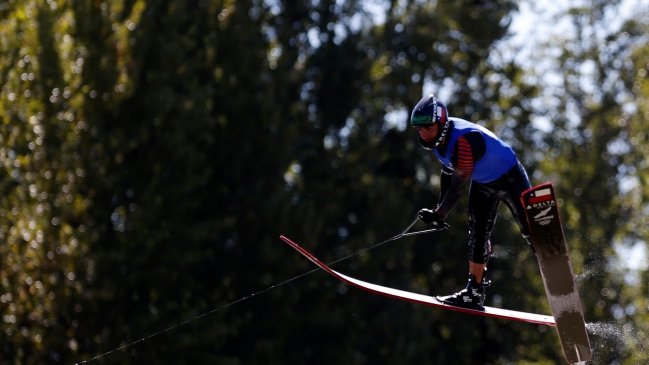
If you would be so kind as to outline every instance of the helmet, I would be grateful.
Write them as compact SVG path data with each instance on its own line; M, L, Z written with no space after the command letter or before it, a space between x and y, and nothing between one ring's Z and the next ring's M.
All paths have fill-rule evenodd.
M437 138L426 146L428 147L433 148L439 146L448 132L450 121L449 121L447 109L444 103L435 98L433 94L429 94L421 99L412 111L410 122L411 126L415 127L433 125L437 123L439 124L439 133Z

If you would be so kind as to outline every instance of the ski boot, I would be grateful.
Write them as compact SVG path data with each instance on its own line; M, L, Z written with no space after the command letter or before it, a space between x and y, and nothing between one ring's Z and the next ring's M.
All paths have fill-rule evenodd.
M479 310L484 311L484 306L483 306L486 295L486 288L492 283L483 277L482 283L477 283L474 275L470 275L466 288L457 293L446 296L436 296L435 298L439 301L449 305Z

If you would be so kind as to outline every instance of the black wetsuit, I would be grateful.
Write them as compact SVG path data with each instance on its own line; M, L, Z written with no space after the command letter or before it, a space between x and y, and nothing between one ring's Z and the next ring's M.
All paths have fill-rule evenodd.
M520 199L521 193L531 187L526 171L506 144L484 128L461 119L451 118L450 132L443 143L435 149L436 155L443 165L440 182L440 196L437 211L444 216L454 207L464 191L467 184L469 185L468 215L469 225L469 261L480 264L486 264L491 254L490 235L497 217L498 207L501 201L508 206L528 244L532 247L529 235L529 228ZM504 154L506 158L495 157L489 154ZM430 149L424 141L420 138L422 146Z

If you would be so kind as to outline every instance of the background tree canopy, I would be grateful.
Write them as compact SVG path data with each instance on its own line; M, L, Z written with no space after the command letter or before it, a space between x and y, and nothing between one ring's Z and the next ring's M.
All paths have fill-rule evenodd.
M0 3L0 364L157 364L555 364L564 362L554 328L472 316L415 305L351 289L321 272L308 273L314 266L278 239L280 233L289 236L327 263L346 257L402 232L420 208L435 206L439 190L439 166L430 153L420 148L407 122L410 111L425 93L436 92L449 106L450 113L493 129L515 148L535 184L552 180L560 197L560 209L594 350L593 364L639 364L649 360L649 272L645 258L649 218L649 144L648 17L620 21L620 2L593 1L561 13L563 33L550 37L523 63L502 49L519 3L510 0L365 2L355 1L108 0L104 1L10 0ZM466 281L466 200L462 200L449 218L450 231L404 238L336 263L335 269L370 282L431 295L455 293ZM538 268L507 209L503 209L492 239L496 255L490 263L492 285L487 301L490 306L550 314Z

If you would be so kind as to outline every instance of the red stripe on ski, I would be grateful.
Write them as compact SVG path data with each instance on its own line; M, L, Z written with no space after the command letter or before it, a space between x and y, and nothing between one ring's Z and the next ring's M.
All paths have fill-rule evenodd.
M325 264L320 261L304 249L286 237L281 235L280 238L319 267L340 280L351 285L373 293L393 298L436 307L467 313L510 320L514 320L528 323L541 324L549 326L555 326L555 321L552 316L542 315L490 307L485 307L484 311L476 310L448 305L438 301L435 297L405 291L386 287L366 282L346 276L333 270Z

